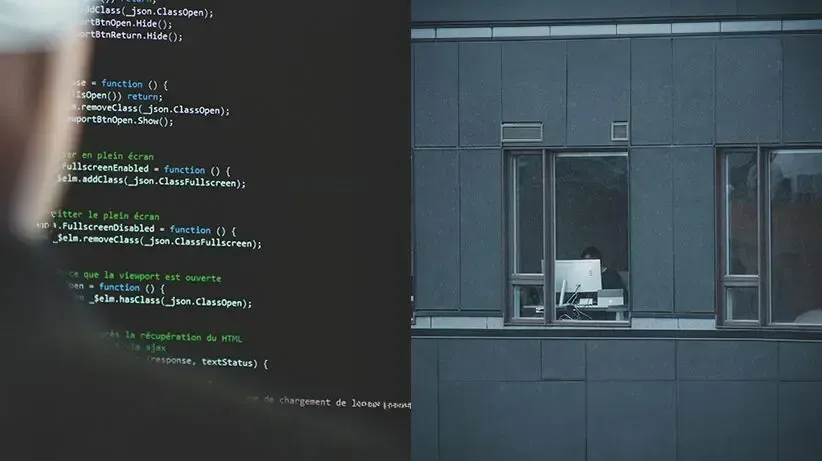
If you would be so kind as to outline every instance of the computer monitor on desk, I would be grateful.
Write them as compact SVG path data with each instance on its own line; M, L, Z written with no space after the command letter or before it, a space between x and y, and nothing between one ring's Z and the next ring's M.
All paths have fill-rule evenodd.
M560 295L559 300L559 304L565 304L567 295L573 295L581 293L595 293L602 289L602 276L600 260L594 259L584 259L580 260L557 260L555 266L555 292Z

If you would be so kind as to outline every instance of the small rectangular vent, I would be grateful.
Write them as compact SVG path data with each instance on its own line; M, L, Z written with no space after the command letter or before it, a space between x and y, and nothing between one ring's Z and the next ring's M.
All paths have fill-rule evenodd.
M503 143L523 142L524 143L538 143L543 141L543 123L503 123L501 127L501 139Z
M611 141L629 141L629 127L628 122L613 122L611 126Z

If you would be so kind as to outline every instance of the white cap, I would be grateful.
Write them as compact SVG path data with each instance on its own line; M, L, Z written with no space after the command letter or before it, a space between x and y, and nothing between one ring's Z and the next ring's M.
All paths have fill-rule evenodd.
M87 0L0 0L0 53L21 52L32 50L44 50L49 48L55 43L75 31L88 17Z

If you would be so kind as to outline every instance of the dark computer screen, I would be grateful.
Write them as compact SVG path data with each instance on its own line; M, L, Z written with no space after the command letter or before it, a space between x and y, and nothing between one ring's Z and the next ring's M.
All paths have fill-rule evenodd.
M373 189L393 183L362 172L363 162L348 139L340 139L341 110L330 85L336 72L345 73L345 63L330 62L325 73L313 66L299 66L300 42L310 36L283 29L279 21L248 8L217 1L98 2L89 7L96 13L87 37L95 43L96 54L89 78L75 82L74 121L84 128L80 149L66 153L59 181L70 187L66 200L41 227L46 229L64 264L65 274L83 307L105 318L112 327L102 334L158 365L221 373L260 391L247 397L272 405L297 405L324 411L360 411L366 417L384 418L407 432L409 408L408 323L408 231L406 200L396 207L397 220L385 212L394 194ZM387 270L385 264L406 269Z

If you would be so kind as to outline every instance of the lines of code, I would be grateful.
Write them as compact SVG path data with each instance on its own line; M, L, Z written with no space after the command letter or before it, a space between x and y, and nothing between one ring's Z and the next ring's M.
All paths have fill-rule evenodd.
M135 272L131 271L112 271L104 270L80 271L73 270L65 271L64 275L69 281L70 287L79 301L91 304L115 305L119 304L140 305L165 309L216 309L236 311L250 310L254 304L252 300L241 295L227 296L222 275L210 273Z
M57 175L57 181L63 183L80 183L101 186L128 187L163 187L212 188L243 190L247 185L240 172L233 170L231 165L179 165L162 163L157 154L150 152L136 152L101 151L97 152L69 152L65 154L61 172Z
M117 330L113 329L100 334L105 338L112 341L116 346L138 353L144 353L147 360L153 363L166 365L197 366L220 368L240 368L254 370L267 370L269 366L269 360L261 357L238 356L236 350L232 352L232 346L243 345L243 337L239 334L213 331L207 332L177 331L145 331ZM196 345L210 350L213 355L193 357L185 355L185 349L181 345L187 346Z
M68 189L67 200L43 222L35 223L65 260L63 274L79 305L106 319L112 328L101 334L119 346L161 366L204 367L258 375L273 371L292 373L296 364L276 357L277 326L272 323L273 306L264 297L265 289L254 266L264 260L267 235L260 213L249 213L250 200L262 200L254 173L264 158L249 156L243 144L251 139L246 122L257 115L247 109L248 95L231 88L233 75L221 68L230 55L214 46L221 41L212 34L220 25L220 12L192 1L101 0L89 2L87 8L93 15L80 37L92 40L96 57L88 77L75 81L69 121L82 126L83 138L76 151L64 152L61 167L54 180ZM232 104L238 104L244 117L233 121Z
M287 170L283 158L296 155L311 159L311 152L287 152L270 127L286 125L276 113L279 96L264 88L278 70L274 43L226 40L243 33L263 39L267 31L254 32L236 5L206 0L101 0L88 2L89 11L95 14L81 35L96 48L90 75L74 82L68 117L83 132L81 144L64 155L53 181L67 190L66 200L41 222L34 223L63 259L63 275L79 306L104 319L111 329L100 334L118 346L159 366L224 373L260 391L253 398L268 404L334 408L408 411L407 398L367 383L369 373L377 373L389 363L361 364L361 352L375 349L351 339L363 334L324 318L344 304L336 297L352 295L326 289L324 279L346 280L351 273L326 274L320 250L335 238L351 240L343 211L323 212L316 195L305 195L304 180L327 187L350 187L347 180L312 174L310 161L303 170ZM300 230L309 219L329 239L303 242ZM281 253L311 244L306 257L288 265L280 263ZM298 287L283 281L283 273L299 274L300 279L312 281Z
M97 0L89 2L88 10L95 16L87 22L91 29L80 33L82 37L97 40L112 40L151 41L178 44L183 43L185 35L183 26L186 21L208 21L214 19L214 11L207 8L197 7L195 2L190 2L195 6L170 6L158 0Z
M212 102L205 104L176 99L170 88L169 80L151 80L145 81L126 79L102 79L97 80L81 80L75 82L76 90L74 94L76 101L71 108L75 113L70 119L73 123L112 125L120 126L125 125L147 126L161 128L170 128L187 119L195 117L215 119L230 117L231 110L224 105Z
M51 212L53 221L38 223L38 228L51 230L53 244L68 245L72 244L91 245L128 245L146 247L168 246L214 248L227 248L251 251L262 250L263 244L252 235L247 235L235 225L204 225L196 223L182 222L175 223L156 212L109 210L78 210L60 209Z

